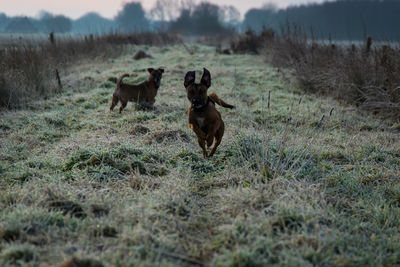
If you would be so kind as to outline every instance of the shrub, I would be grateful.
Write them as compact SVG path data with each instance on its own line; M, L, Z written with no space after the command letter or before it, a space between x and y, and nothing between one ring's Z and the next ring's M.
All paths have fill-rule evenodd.
M286 29L280 35L276 35L272 30L264 30L259 34L249 31L233 40L231 46L233 51L237 53L264 53L266 59L276 66L293 69L297 81L302 89L309 92L332 96L349 103L358 105L365 109L397 119L400 117L400 50L398 45L379 42L373 43L372 38L367 38L363 44L356 45L336 44L332 42L317 41L306 37L305 33L299 28L294 26Z

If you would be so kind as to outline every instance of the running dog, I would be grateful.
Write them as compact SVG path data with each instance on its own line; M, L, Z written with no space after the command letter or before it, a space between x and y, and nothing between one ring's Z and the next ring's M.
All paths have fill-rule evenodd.
M110 108L111 112L117 104L121 102L119 113L124 109L129 101L136 102L140 107L147 108L153 108L155 101L155 97L160 86L162 75L165 70L160 68L158 69L148 68L149 76L148 80L137 85L132 85L121 83L124 78L129 76L129 74L123 74L117 81L116 87L113 94L112 101Z
M232 105L228 104L221 99L214 93L207 95L207 91L211 84L211 75L209 71L204 68L202 77L200 83L195 83L195 71L190 71L185 74L184 85L186 89L187 97L191 104L188 110L188 122L191 129L195 132L199 144L202 149L204 158L211 157L213 156L222 139L224 132L224 123L219 112L215 109L215 103L223 107L232 109L236 107ZM208 148L214 143L212 150L208 155L206 145L206 143Z

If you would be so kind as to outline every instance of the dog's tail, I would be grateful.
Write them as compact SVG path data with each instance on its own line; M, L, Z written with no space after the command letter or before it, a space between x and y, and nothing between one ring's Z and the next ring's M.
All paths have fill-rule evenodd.
M126 73L122 75L122 77L121 75L117 81L117 88L119 88L122 82L123 78L128 77L129 77L129 74Z
M236 107L225 102L221 99L214 93L211 93L209 96L212 101L223 107L233 109Z

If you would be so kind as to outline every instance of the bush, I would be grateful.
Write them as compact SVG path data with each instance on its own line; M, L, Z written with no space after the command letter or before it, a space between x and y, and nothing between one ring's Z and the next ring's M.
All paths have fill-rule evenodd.
M245 53L258 54L262 52L262 50L266 44L273 41L275 37L275 31L268 29L264 29L259 35L250 29L243 34L244 35L239 35L233 38L231 42L231 48L233 52L238 53Z
M249 31L233 40L231 46L232 50L237 53L264 53L267 60L271 62L274 66L294 69L295 76L301 88L306 91L326 95L330 95L336 98L361 107L396 119L400 118L400 50L398 45L378 42L374 45L371 38L367 38L363 44L356 45L336 44L332 42L325 42L308 39L299 27L289 27L277 36L273 31L264 29L258 36L255 32Z

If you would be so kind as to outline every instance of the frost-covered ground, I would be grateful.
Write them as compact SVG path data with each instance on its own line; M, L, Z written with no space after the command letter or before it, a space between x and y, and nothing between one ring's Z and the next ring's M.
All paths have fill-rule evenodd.
M191 44L192 55L182 46L163 47L130 46L122 57L79 65L63 78L66 90L63 94L44 101L31 103L21 110L1 112L0 120L0 265L53 266L69 260L106 266L225 265L247 266L266 265L400 265L400 141L398 129L375 117L329 99L301 93L290 81L290 71L278 71L264 63L260 57L247 55L220 55L215 53L215 48ZM186 111L189 105L183 85L183 78L187 70L195 70L199 81L203 66L211 70L212 84L210 90L238 108L231 111L218 106L226 125L224 138L213 159L204 160L194 134L188 127ZM147 79L147 67L166 67L154 111L137 111L131 102L122 114L108 111L116 77L127 72L134 76L124 81L134 83ZM153 59L135 61L130 58L140 48L153 55Z

